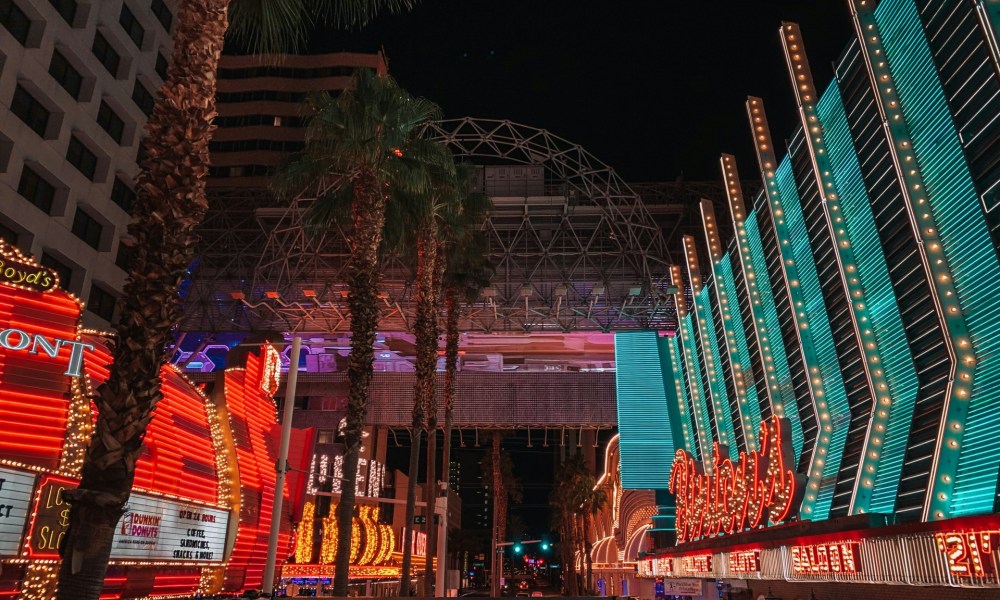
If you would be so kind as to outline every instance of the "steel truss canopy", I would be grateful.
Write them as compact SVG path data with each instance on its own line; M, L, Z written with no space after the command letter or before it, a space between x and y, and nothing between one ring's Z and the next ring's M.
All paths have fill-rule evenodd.
M462 310L461 330L500 333L676 329L676 316L670 272L670 256L660 227L637 194L612 169L579 146L543 130L503 120L464 118L433 123L429 133L452 149L456 156L480 167L479 185L491 197L493 208L485 224L495 276L478 301ZM271 331L345 333L349 325L345 270L349 254L344 231L334 228L318 233L303 228L303 219L311 199L300 198L281 204L265 190L209 187L211 209L201 229L202 244L190 286L186 289L184 331L223 332ZM381 288L382 331L407 331L413 321L413 268L396 256L384 257Z

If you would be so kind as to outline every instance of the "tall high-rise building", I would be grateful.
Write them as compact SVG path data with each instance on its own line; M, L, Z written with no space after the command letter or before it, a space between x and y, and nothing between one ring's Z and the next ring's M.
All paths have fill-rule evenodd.
M292 152L302 149L305 133L306 101L311 94L325 92L335 96L348 86L356 68L369 68L386 74L386 61L382 54L345 53L319 55L286 55L277 60L250 56L223 56L220 63L217 97L217 127L211 146L212 164L209 185L215 187L266 188L268 175Z
M998 586L993 533L1000 527L1000 230L1000 64L997 41L1000 13L995 4L944 0L856 0L850 4L857 33L836 62L834 81L814 83L802 34L796 24L783 23L779 32L802 124L776 149L762 98L748 97L746 108L763 190L744 197L734 155L721 156L730 214L716 214L711 202L702 202L704 237L683 239L684 264L673 268L680 327L667 335L619 334L618 366L623 482L666 490L657 528L675 528L678 548L663 555L681 557L688 542L710 555L706 561L680 558L650 565L649 574L822 581L891 582L927 585ZM790 521L801 522L793 534L749 532ZM651 395L666 401L644 415L636 411ZM731 220L731 238L720 235L721 219ZM737 550L725 534L740 534Z
M0 236L58 272L63 287L88 302L84 322L105 328L114 315L115 301L125 281L121 237L125 234L134 195L133 181L138 172L136 157L145 122L166 72L172 46L170 34L174 8L173 0L133 0L102 2L78 2L74 0L3 0L0 4L0 220Z

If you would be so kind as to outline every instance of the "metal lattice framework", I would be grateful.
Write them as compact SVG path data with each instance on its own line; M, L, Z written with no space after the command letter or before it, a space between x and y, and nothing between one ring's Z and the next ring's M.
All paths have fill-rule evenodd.
M673 329L676 324L669 270L670 256L661 229L636 193L609 167L581 147L548 132L507 121L466 118L437 122L430 127L432 136L447 144L458 157L480 165L540 165L544 167L544 194L539 196L492 196L493 208L485 225L496 275L480 300L466 309L459 327L467 331L503 332L647 329ZM344 233L334 228L320 234L308 232L302 224L310 199L298 199L281 207L265 190L210 188L213 209L202 227L203 246L197 271L188 291L184 331L242 331L267 330L327 333L348 330L345 276L348 254ZM384 306L381 330L407 331L412 320L412 268L393 255L384 258L381 289Z

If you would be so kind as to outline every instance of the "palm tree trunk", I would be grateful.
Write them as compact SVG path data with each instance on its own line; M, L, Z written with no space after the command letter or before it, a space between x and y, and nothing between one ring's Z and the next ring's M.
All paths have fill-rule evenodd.
M421 418L414 414L414 423L410 429L411 439L411 449L405 510L405 520L403 532L403 552L399 596L410 596L410 576L412 561L412 534L415 514L416 488L419 471L419 458L422 430Z
M379 319L378 298L378 252L384 224L386 196L371 172L361 172L354 181L354 199L352 203L352 214L354 225L353 249L348 273L351 340L351 348L348 359L349 394L345 430L345 449L343 467L344 483L336 512L338 536L333 594L337 596L347 596L351 550L352 522L355 506L357 469L362 438L362 432L373 368L375 335Z
M213 128L217 68L226 29L229 0L179 0L172 58L165 82L146 127L147 136L143 144L146 151L138 181L135 215L128 231L135 241L135 260L124 289L113 361L107 382L99 388L95 400L100 413L88 448L79 487L65 494L71 504L70 521L60 552L64 559L59 574L58 600L97 600L102 590L115 528L131 492L136 461L141 453L143 435L161 395L159 374L172 327L180 320L179 288L193 257L196 238L193 232L208 210L204 190L209 161L208 146Z
M458 342L458 308L454 290L449 287L445 292L446 316L445 384L444 393L445 412L442 457L442 477L444 494L448 495L450 488L450 464L455 386L455 379L457 372ZM444 596L446 590L437 590L438 594ZM440 563L437 568L446 568ZM444 262L443 256L440 262ZM447 535L447 527L444 534Z
M592 551L593 547L591 539L591 533L592 515L589 510L583 514L584 526L584 532L583 530L585 552L587 588L592 594L594 590L593 577L593 568Z
M433 597L434 570L433 557L436 551L435 499L437 495L436 477L436 432L437 424L436 371L438 343L438 327L436 283L438 279L438 247L436 218L432 216L421 224L417 247L417 286L416 295L417 313L415 322L416 342L416 377L415 390L416 400L423 406L427 421L427 459L425 495L427 522L427 547L425 565L424 596Z

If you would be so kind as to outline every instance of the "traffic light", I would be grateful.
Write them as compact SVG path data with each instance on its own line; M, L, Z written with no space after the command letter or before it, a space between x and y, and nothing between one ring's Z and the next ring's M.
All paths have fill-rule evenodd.
M513 550L515 554L521 554L523 550L523 548L520 544L516 544L513 546Z
M541 549L544 551L548 550L550 547L548 542L542 542L541 545Z

